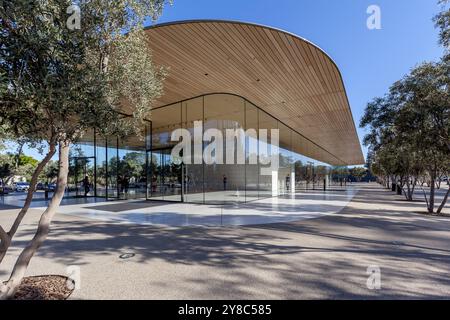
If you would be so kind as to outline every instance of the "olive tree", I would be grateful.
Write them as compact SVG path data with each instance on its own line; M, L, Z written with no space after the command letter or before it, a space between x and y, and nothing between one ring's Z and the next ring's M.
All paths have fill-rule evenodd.
M427 201L429 213L434 213L436 179L444 172L448 172L450 153L450 61L445 59L437 63L425 63L413 69L411 73L402 80L395 89L399 92L403 103L401 111L398 115L396 126L397 130L408 135L415 151L421 159L422 163L430 178L430 195ZM441 212L448 198L450 191L450 187L444 197L443 201L438 208L437 213Z
M445 49L446 47L446 55L448 55L450 46L450 11L448 7L450 3L450 0L440 0L439 3L442 7L441 11L434 19L436 26L439 30L440 31L439 36L439 40L440 44L444 46Z
M16 291L34 254L44 242L49 232L51 222L62 199L67 182L70 146L84 135L88 129L97 128L99 133L105 135L126 135L134 131L139 134L144 118L148 117L153 101L162 94L162 84L165 74L164 69L153 65L151 54L142 26L148 18L157 19L166 2L162 0L117 0L113 1L91 0L74 1L82 13L80 29L67 28L67 8L74 3L67 0L48 0L39 2L19 1L2 1L0 20L7 42L1 45L0 65L7 76L7 89L1 99L2 103L0 116L1 122L17 131L17 136L26 136L38 141L48 141L51 153L58 149L58 166L57 187L47 209L42 213L35 235L18 257L8 280L1 288L0 298L11 298ZM2 244L10 245L9 235L1 227L0 232ZM119 112L125 104L134 117L123 117Z
M425 63L416 67L406 76L391 87L389 94L382 98L378 98L368 104L360 126L369 128L369 132L364 141L376 155L377 169L396 180L402 186L407 185L406 195L408 200L412 200L412 193L419 177L425 174L430 178L430 193L428 198L425 192L427 208L430 213L435 212L435 195L436 181L438 177L449 170L450 146L450 93L449 89L450 81L450 62L444 59L436 63ZM437 213L441 212L448 198L450 190L448 190L438 208Z

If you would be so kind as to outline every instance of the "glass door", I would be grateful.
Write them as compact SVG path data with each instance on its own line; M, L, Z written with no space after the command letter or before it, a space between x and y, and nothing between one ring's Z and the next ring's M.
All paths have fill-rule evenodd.
M150 157L148 159L149 170L148 189L148 198L152 200L158 200L179 202L183 201L183 193L182 176L183 166L181 162L171 156L171 148L167 149L154 150L149 153Z
M95 179L95 174L94 170L95 166L95 157L76 157L70 159L69 176L68 190L70 196L81 197L91 197L95 196L95 187L94 183Z

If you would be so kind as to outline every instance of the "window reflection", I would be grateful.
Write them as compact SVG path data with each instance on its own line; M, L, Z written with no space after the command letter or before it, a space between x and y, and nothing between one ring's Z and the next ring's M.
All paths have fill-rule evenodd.
M315 144L245 99L234 95L224 94L212 94L152 110L152 121L147 122L143 139L136 136L122 137L103 137L92 130L72 148L70 160L68 192L74 196L96 196L111 199L144 199L216 204L248 202L278 195L286 195L298 191L321 189L332 184L340 184L345 174L345 167L332 167L315 159L333 159L334 163L339 161ZM171 151L178 141L171 141L171 135L174 129L186 128L191 136L192 163L183 163L181 156L173 158ZM279 157L279 168L270 175L262 175L260 170L269 168L268 162L273 151L271 129L279 129L279 145L277 153ZM215 141L223 146L224 154L209 150L213 164L205 164L202 155L210 143ZM211 136L209 141L203 141L203 134L211 129L219 129L221 140ZM230 136L227 140L227 130L242 130L243 135ZM200 122L200 126L195 133L194 122ZM90 188L84 188L83 181L89 181ZM227 163L227 159L234 159L234 164ZM200 158L194 151L200 150ZM237 162L240 155L243 162Z

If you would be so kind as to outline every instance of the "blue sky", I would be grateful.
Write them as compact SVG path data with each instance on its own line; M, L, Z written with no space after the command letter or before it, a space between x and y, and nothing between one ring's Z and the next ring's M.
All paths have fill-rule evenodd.
M439 10L436 0L276 0L174 0L173 6L167 8L158 22L164 22L191 19L219 19L244 21L262 24L286 30L311 41L327 52L337 64L342 74L360 139L364 137L364 131L358 127L366 105L373 97L385 94L392 83L399 79L418 63L425 61L439 59L443 51L438 44L438 31L434 28L433 17ZM369 16L366 12L369 5L378 5L381 9L382 30L369 30L365 24ZM364 155L368 150L363 147Z
M366 105L373 97L383 95L392 83L399 79L418 63L431 60L437 60L442 54L442 49L438 44L438 32L434 27L432 17L440 10L436 0L276 0L174 0L173 5L166 8L158 23L172 21L192 19L219 19L244 21L267 25L291 32L309 40L325 50L337 64L341 71L357 128ZM375 4L381 7L382 30L369 30L365 24L369 15L365 12L369 6ZM365 132L358 128L358 133L361 141ZM35 152L27 149L27 153L40 158ZM363 147L364 154L368 151Z

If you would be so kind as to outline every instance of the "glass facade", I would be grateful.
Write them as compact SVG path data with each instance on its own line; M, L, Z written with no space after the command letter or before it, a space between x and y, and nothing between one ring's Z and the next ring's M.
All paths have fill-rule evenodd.
M331 166L313 159L315 155L318 159L334 157L300 134L243 98L228 94L210 94L159 108L153 110L145 130L145 140L134 137L123 139L112 137L104 138L91 132L72 148L69 193L74 196L96 196L114 200L142 198L152 200L214 204L247 202L269 197L289 194L299 190L322 189L331 183ZM178 129L188 132L189 148L173 154L172 150L184 137L172 142L172 133ZM275 153L280 161L276 170L272 169L270 161ZM191 156L189 161L184 161L189 151ZM278 146L272 143L278 138ZM88 189L84 186L88 182Z
M67 191L67 196L80 197L101 197L113 200L138 199L146 197L147 183L147 176L146 149L145 142L137 137L120 138L116 137L111 137L105 138L97 134L92 130L71 147L69 165L69 179Z
M224 94L211 94L156 109L152 113L152 123L147 145L147 157L150 163L148 170L149 182L148 199L213 204L247 202L269 197L287 194L300 190L323 188L330 183L330 166L294 151L301 149L310 154L322 155L325 151L284 124L245 99L234 95ZM191 163L183 163L181 153L177 159L172 159L171 150L179 141L171 141L171 133L178 128L188 129L190 140ZM277 171L271 172L270 162L272 153L279 155L279 165ZM272 145L272 129L278 129L279 146ZM218 151L217 145L223 145L222 152ZM261 174L264 168L271 174ZM243 134L236 134L240 129Z

